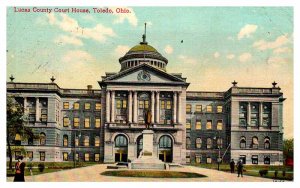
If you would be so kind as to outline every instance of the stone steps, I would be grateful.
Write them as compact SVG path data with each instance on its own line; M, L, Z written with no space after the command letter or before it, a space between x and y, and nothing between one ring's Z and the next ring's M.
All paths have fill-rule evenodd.
M158 163L160 164L156 163L132 163L131 165L131 169L149 169L164 170L165 168L165 164L163 163Z

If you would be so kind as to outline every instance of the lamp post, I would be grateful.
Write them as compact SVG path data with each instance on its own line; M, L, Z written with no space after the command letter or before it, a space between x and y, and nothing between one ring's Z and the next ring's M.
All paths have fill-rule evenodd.
M75 131L74 144L74 154L73 158L74 164L74 168L76 168L76 142L77 134L77 130ZM81 131L78 136L78 146L79 144L79 140L81 136ZM79 156L78 159L79 161Z
M221 150L220 145L220 143L218 143L218 138L219 140L220 138L220 132L218 131L216 135L218 135L214 137L214 141L215 139L217 142L218 153L218 157L217 161L218 167L217 166L219 172L220 169L220 162L222 161L221 157L221 153L220 148Z

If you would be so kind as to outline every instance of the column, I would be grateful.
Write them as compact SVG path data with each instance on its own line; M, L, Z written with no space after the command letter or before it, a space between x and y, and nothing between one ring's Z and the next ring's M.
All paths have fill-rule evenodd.
M259 126L262 126L263 124L263 102L260 102L259 109Z
M24 109L24 114L27 114L27 97L24 97L24 105L23 103L24 107L23 105Z
M177 123L177 92L174 92L173 95L173 122L176 123Z
M106 122L110 122L110 92L108 89L106 92Z
M132 91L129 91L128 100L128 109L129 107L128 112L128 122L131 123L132 123Z
M181 117L182 115L181 116L182 110L182 106L181 102L182 104L181 98L181 94L182 96L181 92L178 92L178 108L177 113L178 111L178 115L177 119L178 123L182 123Z
M159 123L160 113L160 111L159 104L160 106L159 101L159 91L157 91L156 94L156 123Z
M114 123L115 121L115 91L111 91L111 122Z
M151 119L151 123L154 123L154 118L155 112L154 110L155 106L154 108L155 98L154 94L155 95L154 91L153 90L151 93L151 115L152 115Z
M39 103L39 99L37 96L36 101L36 121L40 121L40 112Z
M134 102L133 100L134 104L133 115L133 119L134 123L137 123L137 113L138 115L137 111L138 113L137 104L137 91L134 91L134 100L133 98Z
M250 102L248 102L247 111L247 125L250 125L251 123L251 106Z

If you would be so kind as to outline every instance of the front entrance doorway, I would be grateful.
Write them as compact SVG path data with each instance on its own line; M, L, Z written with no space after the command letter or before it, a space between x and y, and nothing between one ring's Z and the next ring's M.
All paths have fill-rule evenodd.
M115 139L115 146L114 150L115 154L115 162L127 162L128 150L128 142L127 138L123 135L118 135Z
M172 152L172 140L169 136L165 135L166 136L162 136L159 141L159 159L163 161L164 162L170 162L168 163L172 162L173 157L172 154L173 150Z

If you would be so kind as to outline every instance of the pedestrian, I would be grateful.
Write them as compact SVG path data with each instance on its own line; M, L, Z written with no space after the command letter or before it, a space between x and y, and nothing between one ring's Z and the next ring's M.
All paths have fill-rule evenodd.
M23 156L19 156L18 158L18 162L15 165L15 173L14 182L25 182L24 174L25 170L25 166L26 166L25 162L21 161L23 160Z
M240 174L242 178L243 176L243 163L242 159L240 159L237 164L238 177L240 177Z
M231 173L234 173L235 164L234 159L231 159L230 165L230 169Z

